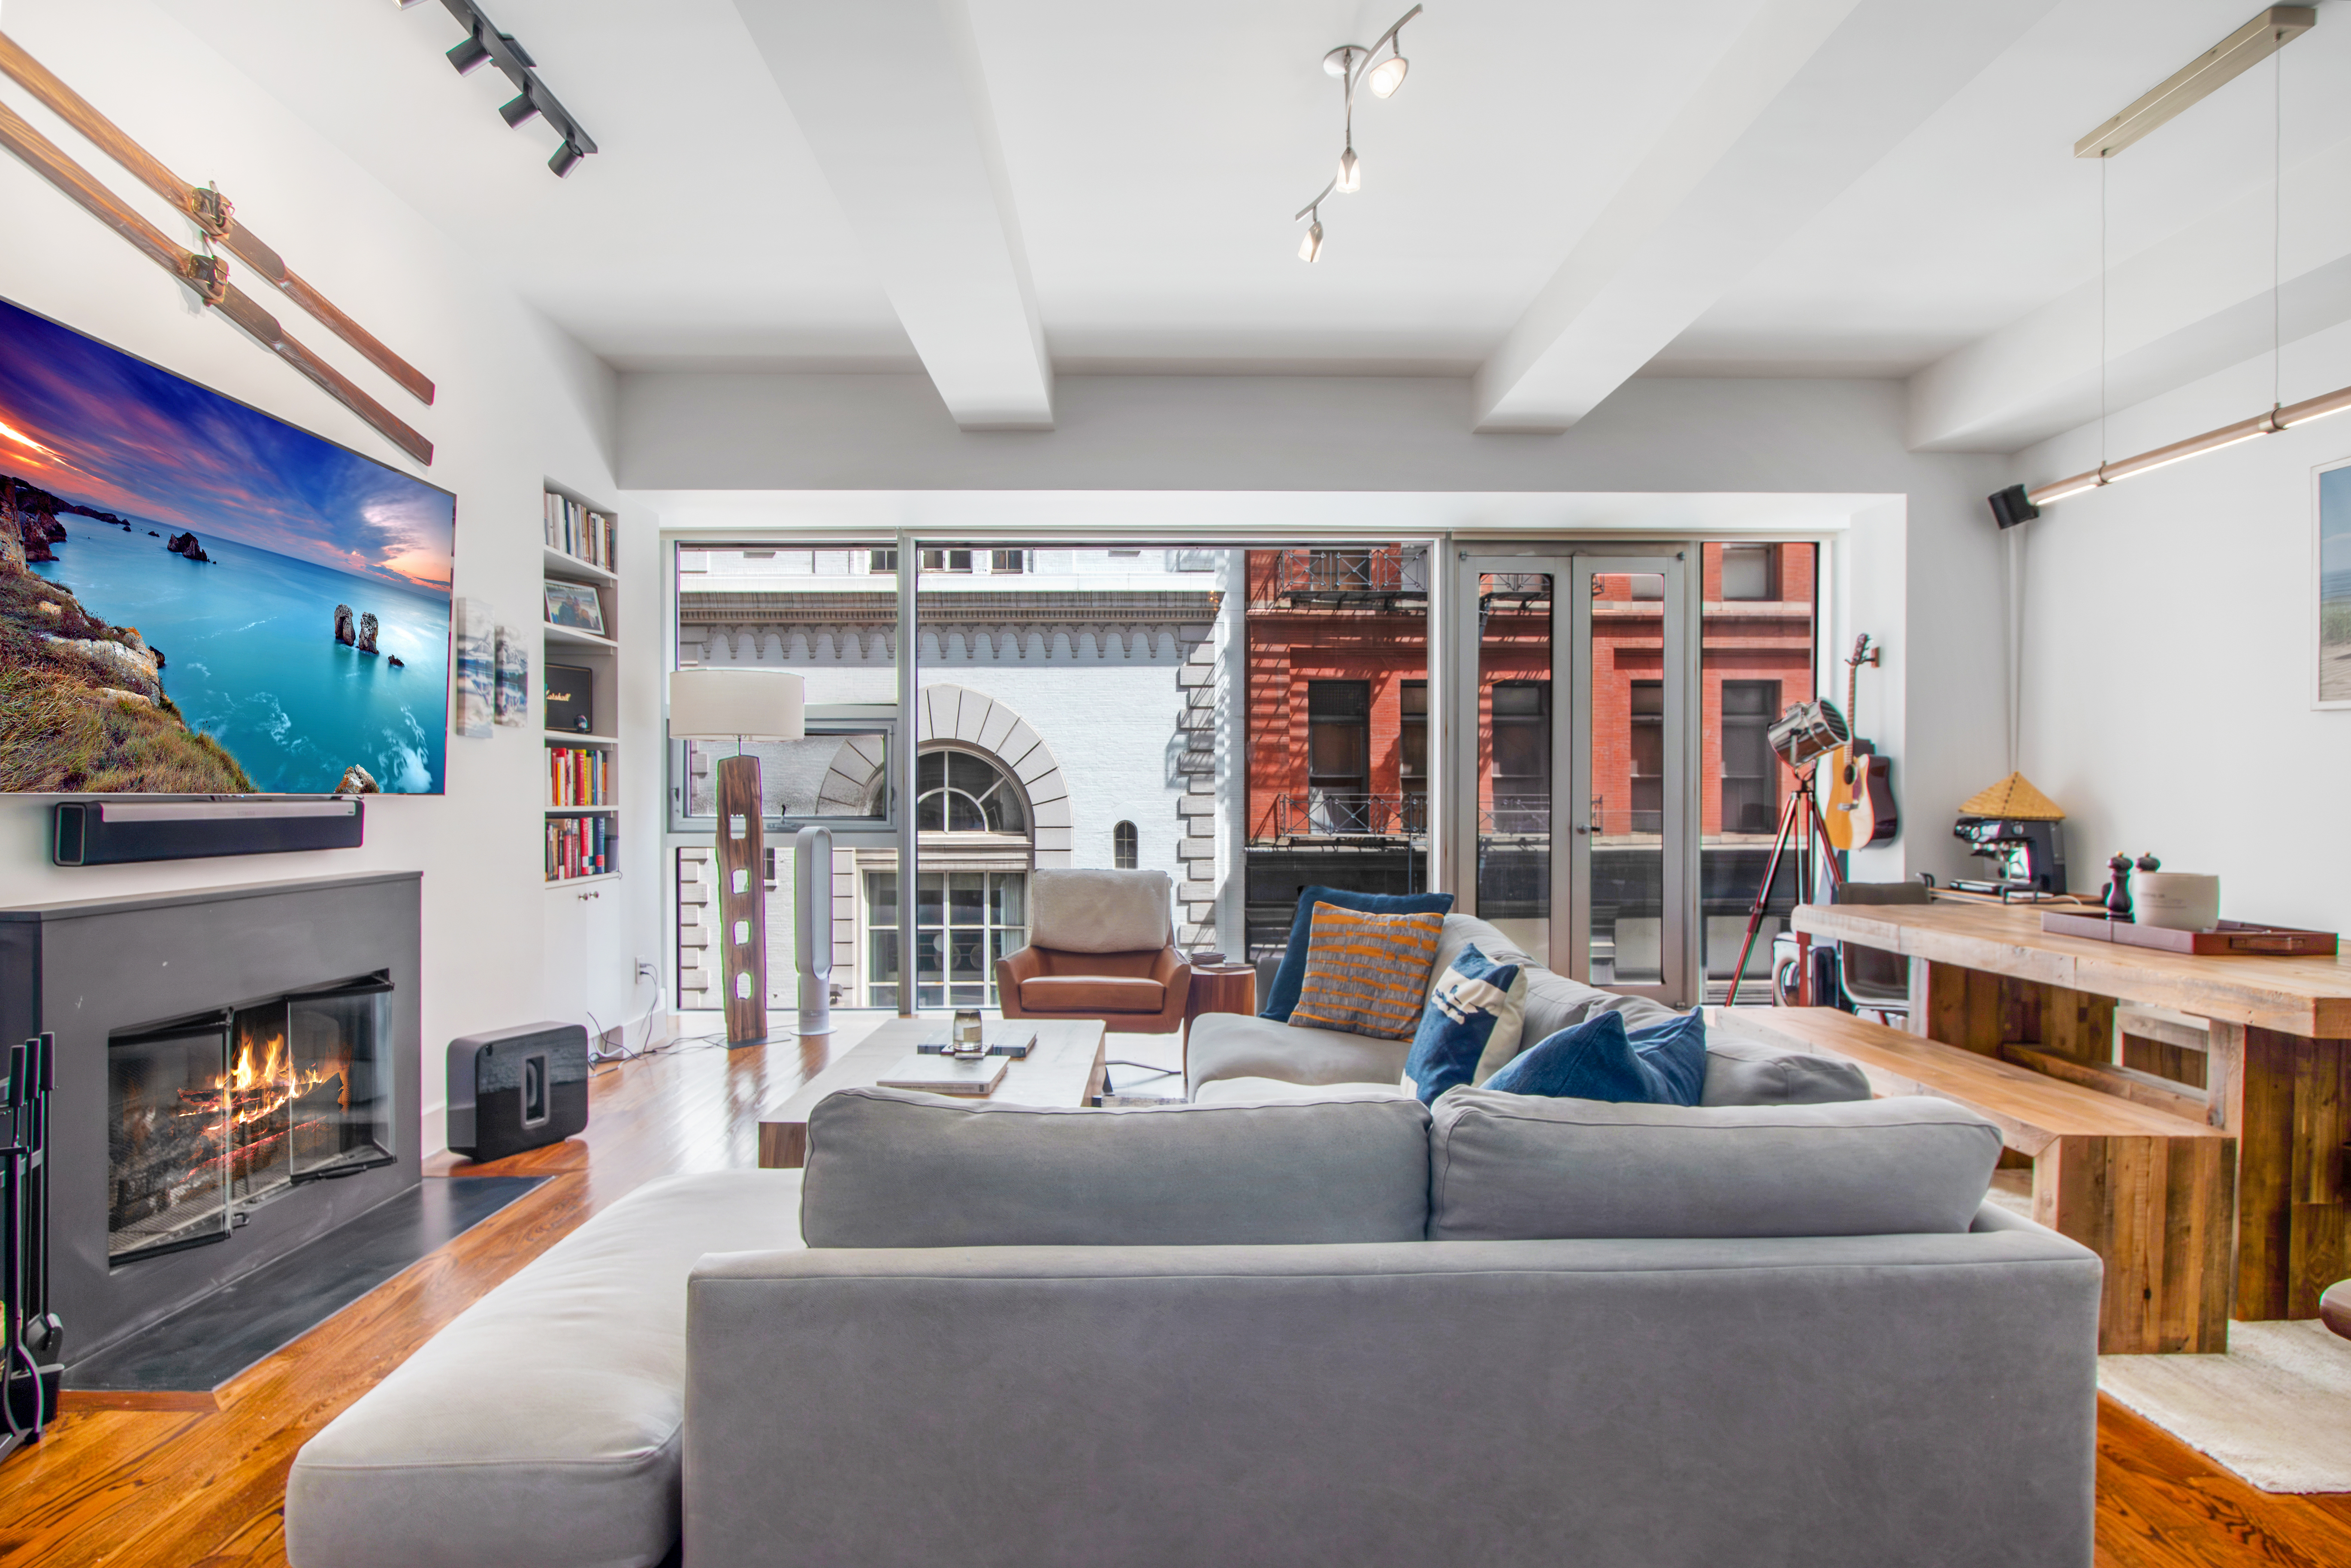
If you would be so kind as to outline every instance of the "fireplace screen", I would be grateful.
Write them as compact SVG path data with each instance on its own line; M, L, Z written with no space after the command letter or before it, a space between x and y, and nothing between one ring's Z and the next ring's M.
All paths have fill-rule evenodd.
M304 992L110 1039L110 1262L115 1262L225 1239L247 1212L308 1180L340 1176L392 1160L387 979L377 976Z

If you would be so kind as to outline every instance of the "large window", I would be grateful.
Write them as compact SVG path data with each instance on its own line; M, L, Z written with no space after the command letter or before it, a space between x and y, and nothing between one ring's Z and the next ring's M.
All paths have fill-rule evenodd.
M1364 680L1312 680L1308 689L1308 780L1311 814L1316 832L1330 834L1363 833L1368 826L1370 682Z
M1492 733L1491 788L1494 832L1545 832L1549 821L1552 778L1551 690L1550 681L1508 680L1495 682L1491 688Z
M1780 705L1781 682L1774 680L1724 680L1721 689L1721 831L1729 834L1770 834L1775 830L1776 760L1768 741L1768 732Z

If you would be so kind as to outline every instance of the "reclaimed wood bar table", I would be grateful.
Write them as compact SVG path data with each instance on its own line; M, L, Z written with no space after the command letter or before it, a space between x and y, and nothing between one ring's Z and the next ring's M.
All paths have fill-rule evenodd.
M2130 1096L2143 1078L2114 1065L2113 1012L2116 1002L2168 1008L2205 1021L2209 1034L2205 1114L2210 1123L2238 1138L2235 1317L2242 1321L2316 1317L2321 1293L2351 1273L2351 1189L2345 1169L2351 1132L2351 967L2334 959L2195 956L2043 932L2039 908L1940 900L1926 905L1799 905L1791 920L1795 930L1909 957L1911 1031L1987 1055L2020 1060L2016 1048L2079 1067L2068 1079Z

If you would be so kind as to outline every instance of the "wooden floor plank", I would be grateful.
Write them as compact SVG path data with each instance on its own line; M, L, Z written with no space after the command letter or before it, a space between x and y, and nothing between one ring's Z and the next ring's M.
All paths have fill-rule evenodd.
M299 1446L463 1310L593 1214L641 1184L670 1173L755 1166L758 1115L825 1064L826 1049L780 1045L737 1052L685 1050L599 1072L591 1087L591 1125L580 1139L484 1166L444 1158L431 1163L434 1179L478 1173L547 1175L541 1186L214 1392L217 1410L76 1408L62 1416L41 1444L0 1464L0 1568L158 1564L158 1568L284 1568L283 1486ZM2118 1405L2100 1400L2097 1563L2104 1568L2307 1568L2351 1563L2351 1496L2304 1498L2260 1493Z

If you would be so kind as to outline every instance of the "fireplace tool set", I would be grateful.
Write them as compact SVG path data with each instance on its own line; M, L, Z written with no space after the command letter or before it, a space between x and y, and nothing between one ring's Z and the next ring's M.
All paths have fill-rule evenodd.
M46 1138L49 1096L54 1080L54 1036L45 1033L9 1049L5 1081L0 1083L0 1328L5 1337L0 1347L0 1459L35 1439L56 1412L62 1366L62 1324L48 1309Z

